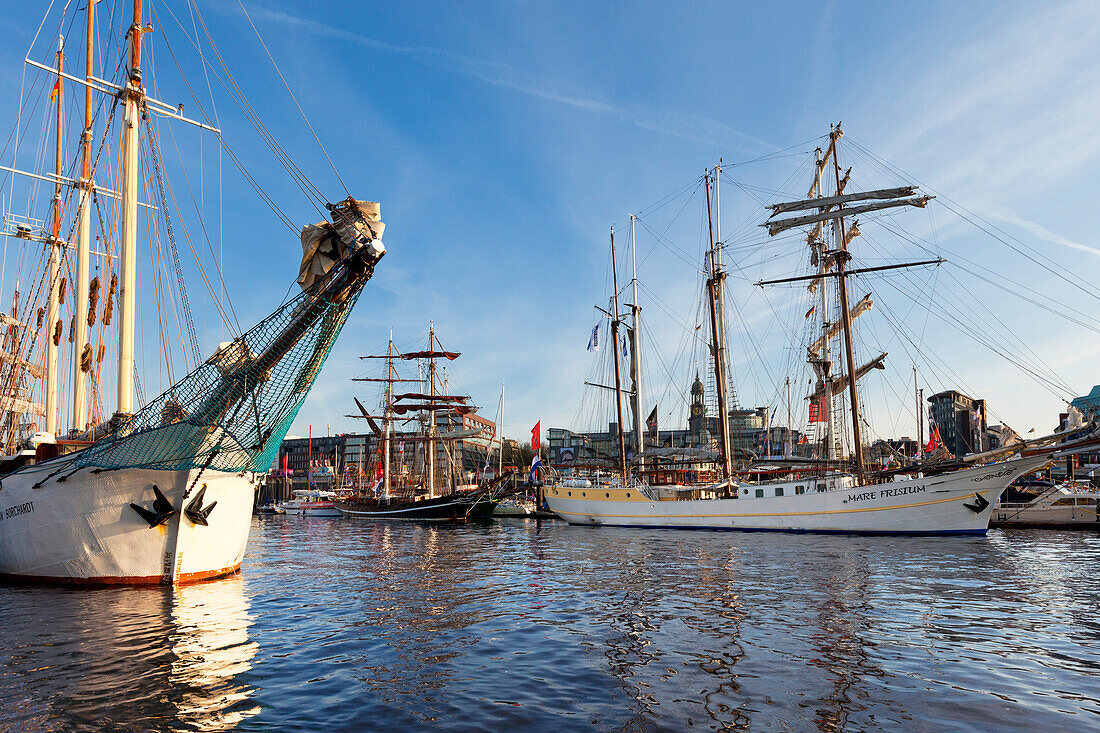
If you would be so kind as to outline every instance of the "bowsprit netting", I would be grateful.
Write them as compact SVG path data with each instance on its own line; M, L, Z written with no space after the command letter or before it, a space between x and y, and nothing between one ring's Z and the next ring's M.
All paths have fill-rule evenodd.
M133 416L117 416L113 431L74 458L77 466L110 469L135 467L165 470L209 469L233 472L268 471L286 434L378 260L385 254L376 205L349 199L332 208L335 225L326 223L304 228L302 236L306 261L302 268L317 273L305 290L237 339L223 344L209 359Z

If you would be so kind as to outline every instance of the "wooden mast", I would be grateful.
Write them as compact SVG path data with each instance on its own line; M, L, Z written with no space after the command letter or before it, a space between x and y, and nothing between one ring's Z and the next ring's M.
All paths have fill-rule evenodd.
M61 178L63 170L62 149L63 121L63 44L63 38L59 36L56 58L57 79L56 84L55 186L48 266L48 292L47 315L45 325L46 349L45 420L44 430L52 435L56 434L59 414L57 394L58 374L58 347L59 335L55 329L60 325L58 314L59 308L59 280L62 251L61 228L62 185Z
M853 460L857 481L862 482L864 475L861 428L856 371L852 334L852 321L847 290L846 269L847 263L851 258L847 248L848 243L845 234L843 216L838 216L835 220L838 248L835 253L838 289L845 346L845 353L853 433ZM838 196L842 195L842 186L838 158L837 143L843 132L839 124L830 133L835 182ZM841 211L843 207L838 204L837 211Z
M77 185L80 192L77 219L77 262L74 286L73 329L72 405L70 419L71 432L78 433L86 429L87 409L86 399L87 377L81 366L84 361L84 352L88 344L87 317L89 294L90 211L92 190L91 156L93 115L92 87L94 46L94 6L98 0L86 0L86 72L84 126L81 138L82 166L80 178Z
M617 419L617 436L620 467L625 482L628 473L623 424L623 417L621 387L620 343L619 339L620 317L618 303L617 270L614 237L614 231L612 227L610 235L613 285L612 302L613 308L611 326L613 346L612 346L614 362L615 392Z
M134 356L136 299L137 201L137 173L140 126L139 116L144 94L141 73L142 0L133 0L133 22L129 30L130 40L129 78L124 94L123 143L120 231L119 343L117 373L117 412L124 416L133 414L133 381L135 365Z
M710 187L710 170L705 173L705 183L710 249L708 253L709 265L709 275L707 283L712 336L711 352L715 375L718 409L719 450L721 465L721 478L728 478L732 475L725 368L725 349L722 337L721 305L722 301L722 283L724 276L717 251L719 246L714 234Z

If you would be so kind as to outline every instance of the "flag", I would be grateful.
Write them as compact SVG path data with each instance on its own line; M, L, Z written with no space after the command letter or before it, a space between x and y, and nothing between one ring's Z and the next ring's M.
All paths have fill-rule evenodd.
M533 458L530 470L529 482L533 485L536 481L537 471L542 468L541 458L536 454Z
M925 453L930 453L936 450L940 444L940 433L937 425L933 421L928 443L925 447Z
M804 434L799 438L798 444L802 445L803 444L808 444L808 436Z
M540 449L541 437L541 420L536 423L536 424L531 430L531 445L532 449L537 455Z
M804 317L807 319L812 315L815 311L816 306L811 306L811 308L806 312Z
M657 406L656 404L647 418L646 422L647 428L647 437L651 443L655 443L658 437L658 425Z
M599 351L599 322L593 328L587 349L590 351Z
M625 358L629 356L629 351L628 346L627 337L624 333L621 337L621 346L622 354Z
M56 80L51 90L50 96L50 100L51 104L55 103L57 96L59 92L60 84L60 80Z

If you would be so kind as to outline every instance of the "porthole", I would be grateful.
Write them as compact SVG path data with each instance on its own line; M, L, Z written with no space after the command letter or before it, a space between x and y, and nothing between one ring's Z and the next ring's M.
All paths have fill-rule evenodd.
M606 498L610 498L610 493L608 492L604 494Z
M571 496L571 491L567 492L567 495L570 496Z
M586 497L586 492L582 492L581 496L584 498Z
M630 498L631 495L628 491L626 494L626 498Z

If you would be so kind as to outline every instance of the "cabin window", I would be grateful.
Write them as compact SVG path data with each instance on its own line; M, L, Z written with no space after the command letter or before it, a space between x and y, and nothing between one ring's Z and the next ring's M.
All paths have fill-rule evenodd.
M755 494L756 498L763 498L764 494L764 490L762 489L756 489Z
M775 490L775 496L779 497L784 496L784 488L782 487L777 487Z
M817 491L822 492L826 491L828 489L827 488L826 484L822 483L818 483L817 486Z
M799 485L795 487L795 489L796 495L800 495L804 493L805 489L804 485Z

